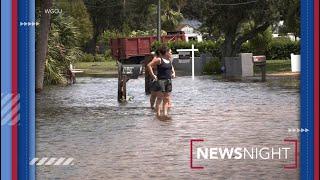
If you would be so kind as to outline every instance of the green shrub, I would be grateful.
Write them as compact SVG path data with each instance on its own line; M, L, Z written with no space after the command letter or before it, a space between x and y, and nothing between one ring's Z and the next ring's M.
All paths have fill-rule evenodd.
M115 60L112 56L111 50L109 49L107 49L104 53L104 57L105 61L109 61L113 60L114 61Z
M190 49L192 46L193 43L196 50L197 49L200 51L196 52L195 51L195 56L200 56L200 54L205 53L210 53L212 56L217 57L221 57L221 53L220 48L221 43L208 40L208 41L197 42L193 41L187 42L183 41L179 41L166 43L168 46L169 47L170 47L174 54L177 53L176 49ZM152 51L154 51L162 44L157 41L153 43L152 47Z
M104 55L98 54L97 53L94 57L94 62L101 62L105 61L105 59Z
M292 41L288 38L284 37L281 37L277 38L273 38L269 44L268 48L266 49L265 53L262 53L253 48L250 44L251 43L244 43L241 48L241 52L245 53L246 52L250 53L251 52L255 55L262 55L262 54L266 55L266 58L270 60L281 59L290 59L290 54L292 53L296 54L300 54L300 42L298 41Z
M112 57L107 54L96 54L95 56L91 54L85 54L80 58L79 62L102 62L106 61L113 60Z
M270 44L272 40L272 32L271 28L268 28L268 29L261 33L260 33L254 38L250 40L249 41L249 48L251 48L253 54L258 55L265 54L268 50L270 46Z
M267 52L266 53L267 59L290 59L290 54L292 53L296 54L300 54L300 41L292 41L288 38L284 38L283 37L279 38L274 38L270 44L270 46Z
M217 58L215 58L207 62L204 66L203 72L206 74L210 75L213 74L219 74L223 73L221 71L221 63L219 59Z
M296 54L300 54L300 41L292 41L288 38L270 38L270 33L266 31L266 35L262 35L262 36L250 42L245 42L247 43L242 44L240 52L245 53L252 53L255 55L266 55L267 59L290 59L290 54L292 53ZM220 41L216 42L208 40L209 41L197 42L186 42L182 41L172 42L166 44L172 49L173 53L177 53L176 49L187 49L191 48L191 45L194 44L195 48L200 50L194 54L198 56L203 53L210 53L213 57L217 57L221 58L221 52L220 48L222 43ZM156 42L152 46L152 51L155 51L162 43Z
M252 50L250 46L249 42L244 43L242 44L240 52L245 53L252 53Z
M82 62L94 62L95 61L95 57L91 54L85 53L79 61Z
M72 17L63 13L61 14L53 14L51 18L51 29L49 35L48 45L48 49L45 66L45 71L44 84L63 84L66 82L65 75L66 71L69 67L70 63L74 63L79 59L81 59L82 53L79 46L81 33L80 33L79 29L76 25L76 20Z

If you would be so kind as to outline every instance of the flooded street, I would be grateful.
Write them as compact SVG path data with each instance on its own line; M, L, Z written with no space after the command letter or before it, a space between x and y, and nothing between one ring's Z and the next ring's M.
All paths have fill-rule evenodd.
M128 96L131 100L124 104L118 104L117 99L117 78L96 78L84 77L77 79L77 84L66 87L50 87L37 96L36 133L36 157L72 157L74 165L70 166L37 166L37 179L162 179L298 179L299 170L291 170L283 169L283 162L274 160L217 160L195 161L196 165L205 166L203 170L190 169L190 139L204 139L208 145L244 146L265 145L281 145L285 138L299 138L297 133L288 132L288 128L299 128L299 92L295 89L285 89L278 87L269 87L265 83L227 82L214 80L210 77L197 77L194 81L189 77L179 77L173 80L173 91L172 95L173 107L170 112L172 119L168 121L158 121L149 106L149 97L144 94L144 78L129 81L127 87Z

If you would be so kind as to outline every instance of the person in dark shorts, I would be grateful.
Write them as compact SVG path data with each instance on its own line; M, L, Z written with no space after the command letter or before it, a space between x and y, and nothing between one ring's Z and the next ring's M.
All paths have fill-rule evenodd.
M151 109L155 109L155 107L157 96L159 96L158 94L160 90L159 86L156 80L155 79L151 79L149 82L150 92L151 92L150 97L150 103ZM156 50L155 55L153 58L154 60L154 58L158 58L159 54ZM152 69L154 73L157 72L156 67L152 67ZM152 76L150 72L148 73Z
M160 117L161 115L161 110L160 105L162 102L163 106L163 114L164 116L168 116L168 109L170 101L170 94L172 90L172 78L176 77L175 76L175 73L174 68L172 64L172 53L171 49L164 45L163 45L158 48L159 56L159 57L153 59L147 66L148 69L152 77L156 80L159 90L159 91L156 102L156 106L157 116ZM156 67L155 66L157 67L157 75L155 75L155 74L152 67Z
M150 103L151 109L155 109L155 105L158 94L160 89L156 80L152 79L150 82L150 92L151 90L150 99Z

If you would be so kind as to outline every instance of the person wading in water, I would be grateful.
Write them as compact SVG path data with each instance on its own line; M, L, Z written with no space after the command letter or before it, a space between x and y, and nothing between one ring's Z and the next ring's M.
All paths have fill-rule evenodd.
M150 98L150 103L151 109L155 109L156 100L158 95L160 91L160 89L157 82L153 77L151 73L149 71L149 75L153 78L149 81L150 85L149 84L150 88L150 93L151 91ZM159 58L159 53L160 52L156 51L154 56L152 60L150 62L154 59ZM154 66L152 67L153 73L155 73L157 72L156 66Z
M161 110L160 105L162 102L163 106L163 115L168 118L168 110L170 99L170 93L172 90L172 81L171 79L175 77L175 72L172 63L172 53L171 49L164 45L162 45L162 46L158 48L159 57L155 57L147 66L148 69L151 75L156 81L159 88L160 93L157 93L156 108L157 116L161 118ZM156 76L153 70L152 67L156 67L155 66L157 67L157 74Z

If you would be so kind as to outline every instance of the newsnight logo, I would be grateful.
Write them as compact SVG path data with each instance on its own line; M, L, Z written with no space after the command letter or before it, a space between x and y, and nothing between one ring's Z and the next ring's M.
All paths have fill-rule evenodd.
M298 139L285 139L282 145L262 145L240 146L234 145L230 146L226 145L214 145L206 144L204 147L204 139L190 139L190 169L204 169L204 166L194 165L194 159L198 162L211 160L213 164L215 160L244 160L248 159L253 160L265 160L263 161L272 160L286 160L282 167L285 169L297 169L298 165ZM293 162L289 162L289 161L293 159Z

